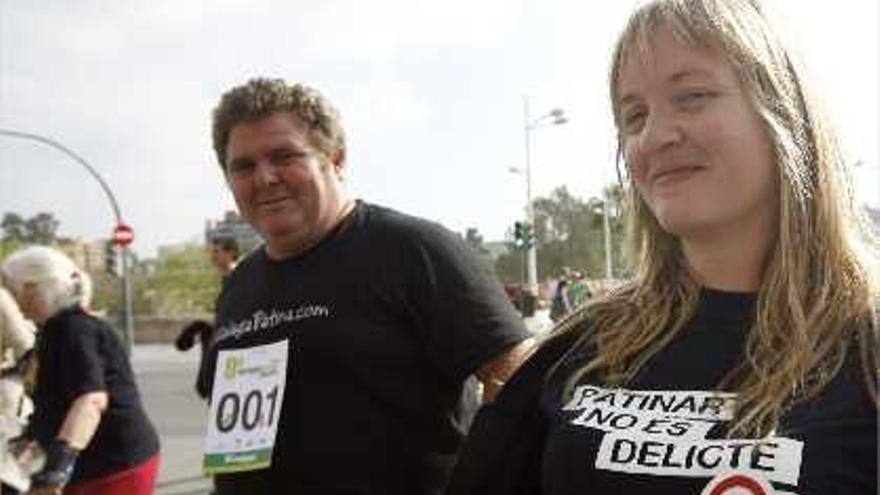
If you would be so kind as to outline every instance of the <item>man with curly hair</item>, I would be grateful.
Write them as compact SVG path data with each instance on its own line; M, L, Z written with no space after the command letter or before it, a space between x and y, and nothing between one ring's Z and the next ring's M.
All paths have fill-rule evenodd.
M489 400L525 356L532 342L498 284L482 270L478 259L457 235L436 224L350 197L343 184L347 169L345 137L339 115L327 99L310 87L274 79L254 79L225 93L214 113L213 141L218 161L243 217L265 238L265 245L242 260L223 289L218 302L212 406L206 441L205 471L216 473L218 494L287 493L430 494L442 491L472 412L462 405L472 403L468 377L475 374Z

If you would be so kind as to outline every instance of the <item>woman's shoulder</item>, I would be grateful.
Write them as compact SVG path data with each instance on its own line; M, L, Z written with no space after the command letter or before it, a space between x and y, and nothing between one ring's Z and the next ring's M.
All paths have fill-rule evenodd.
M815 394L805 399L795 401L785 418L794 428L812 425L826 426L835 423L849 423L860 420L876 425L880 411L875 395L876 391L869 382L863 361L857 349L849 349L842 363L827 384ZM876 371L872 371L874 375L876 378Z
M75 340L101 338L114 332L109 323L103 319L81 308L67 308L52 318L52 326L57 328L58 331L50 331L49 333L54 334L65 340Z
M513 401L520 402L539 393L544 384L544 380L554 367L558 363L576 346L590 329L590 323L584 314L580 318L566 319L538 343L536 349L526 362L516 371L501 391L496 401L501 402Z

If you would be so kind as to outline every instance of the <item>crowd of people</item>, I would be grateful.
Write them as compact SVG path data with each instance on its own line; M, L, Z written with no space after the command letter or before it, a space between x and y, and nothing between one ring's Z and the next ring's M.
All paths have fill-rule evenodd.
M177 348L189 349L199 337L203 354L195 389L210 403L203 462L217 495L304 494L512 495L517 494L876 494L878 485L878 246L847 189L846 167L828 119L821 114L800 67L756 0L650 0L637 8L617 40L610 65L609 94L627 205L632 276L594 295L580 274L568 273L558 285L550 307L556 326L537 340L522 319L534 314L538 296L527 291L517 297L522 315L462 239L441 225L351 196L345 184L350 165L345 131L338 110L315 88L278 79L255 78L224 92L213 114L212 135L216 161L242 215L266 243L242 257L231 246L212 246L223 279L213 321L198 321L180 333ZM30 478L32 494L151 494L159 460L159 439L140 402L130 364L113 330L89 312L90 278L61 253L45 247L29 247L4 259L0 271L11 296L0 290L1 348L20 358L34 344L33 413L15 442L18 455L39 450L47 460ZM24 394L0 391L0 415L20 424Z

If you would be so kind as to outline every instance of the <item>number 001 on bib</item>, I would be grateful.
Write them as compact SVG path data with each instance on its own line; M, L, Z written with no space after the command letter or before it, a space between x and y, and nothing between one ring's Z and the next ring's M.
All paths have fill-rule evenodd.
M209 474L246 471L270 467L286 380L288 352L288 340L251 348L220 351L218 355L207 430L204 446L204 473Z

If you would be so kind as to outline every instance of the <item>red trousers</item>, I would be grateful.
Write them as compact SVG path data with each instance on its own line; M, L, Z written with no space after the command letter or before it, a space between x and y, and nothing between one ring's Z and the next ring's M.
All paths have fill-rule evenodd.
M63 491L63 495L153 495L155 482L158 470L160 456L158 453L142 463L128 469L110 474L106 476L81 483L66 486Z

